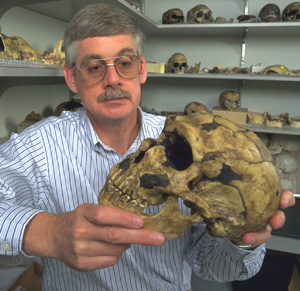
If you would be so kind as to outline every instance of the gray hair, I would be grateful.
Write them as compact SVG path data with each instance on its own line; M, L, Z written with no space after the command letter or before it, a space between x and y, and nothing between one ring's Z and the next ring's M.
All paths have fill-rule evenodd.
M71 20L65 31L64 40L64 48L66 55L66 65L74 66L77 55L77 45L78 41L89 37L104 36L108 36L120 34L130 34L133 36L138 56L142 55L144 36L143 32L134 18L122 10L112 5L101 3L103 4L95 4L87 5L76 14Z

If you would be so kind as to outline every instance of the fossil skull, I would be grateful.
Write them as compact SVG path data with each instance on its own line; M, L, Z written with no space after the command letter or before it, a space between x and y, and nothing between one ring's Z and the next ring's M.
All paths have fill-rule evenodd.
M290 174L296 171L298 166L298 163L296 158L289 154L283 153L285 154L280 154L275 157L275 161L276 165L279 170L280 174L282 172Z
M266 67L262 73L264 75L290 75L290 71L286 66L280 65L273 65Z
M259 16L263 22L279 22L281 19L281 14L279 6L275 4L271 3L266 5L260 10Z
M198 112L198 113L202 112L203 113L208 113L209 111L207 107L203 104L199 102L194 101L187 104L184 109L184 114L188 115L194 113Z
M214 22L214 18L212 15L212 11L205 5L200 4L189 10L187 14L187 21L193 23L212 23Z
M102 204L134 212L144 219L144 228L162 232L168 240L181 236L188 227L197 222L205 221L208 232L214 236L235 238L240 237L247 232L258 231L265 227L269 219L277 209L281 193L279 174L270 154L264 145L254 133L241 126L221 117L208 113L196 113L189 115L168 115L163 131L157 139L149 138L143 141L136 152L111 168L105 184L99 195L98 202ZM191 215L184 215L179 208L178 199L191 209ZM161 206L161 210L157 213L150 212L152 207Z
M175 53L168 59L167 66L167 70L168 72L172 72L176 74L184 74L187 70L188 65L187 64L187 60L186 56L180 53Z
M240 103L240 95L238 92L234 91L225 91L221 93L219 97L219 103L222 108L230 111L234 111L235 110L239 107Z
M290 152L294 152L300 150L300 137L296 135L291 135L273 134L271 138L269 145L268 144L268 149L272 155L279 154L283 151Z
M282 13L282 19L283 21L292 22L296 22L300 21L300 2L293 2L285 7Z
M173 8L175 9L170 9L163 13L162 19L162 23L165 24L180 24L184 23L184 15L182 10L177 8Z

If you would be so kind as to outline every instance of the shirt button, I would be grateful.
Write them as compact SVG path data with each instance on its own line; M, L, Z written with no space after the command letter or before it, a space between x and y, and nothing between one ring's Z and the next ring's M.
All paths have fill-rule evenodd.
M8 244L7 243L3 243L5 244L2 244L2 250L6 252L10 251L10 248Z

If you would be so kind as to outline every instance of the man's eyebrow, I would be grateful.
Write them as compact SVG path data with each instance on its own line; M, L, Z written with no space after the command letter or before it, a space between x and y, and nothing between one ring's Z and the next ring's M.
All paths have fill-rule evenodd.
M85 61L97 59L101 59L101 56L98 54L89 54L91 55L86 55L82 58L81 62L85 62Z
M126 47L128 48L123 48L119 51L118 55L121 56L122 54L130 52L131 53L135 54L135 50L132 48L130 48Z
M81 62L84 62L90 60L101 59L105 59L98 54L88 54L90 55L86 55L82 58ZM116 55L121 56L125 53L131 53L135 54L135 50L132 48L122 48L118 53L118 54Z

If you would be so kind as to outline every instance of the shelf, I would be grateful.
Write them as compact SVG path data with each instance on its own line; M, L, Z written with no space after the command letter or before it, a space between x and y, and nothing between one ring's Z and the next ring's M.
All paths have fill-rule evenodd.
M123 0L102 0L101 2L109 3L119 7L135 17L142 27L146 35L159 36L176 36L180 35L185 36L244 36L247 29L247 35L270 36L295 35L300 35L300 23L298 22L261 23L224 23L202 24L191 24L187 23L181 24L165 24L157 23L135 8ZM43 4L23 5L25 8L68 22L73 14L69 12L71 11L74 13L86 5L89 4L99 2L94 0L88 0L84 1L78 0L62 0L57 2L53 1L49 4L45 3ZM39 1L32 0L31 2L35 3Z
M62 69L58 69L34 68L24 68L4 67L0 67L0 77L63 77L64 75Z
M250 124L250 122L247 126L248 129L254 132L259 133L281 134L292 135L300 135L300 128L294 128L287 125L285 125L281 128L275 128L269 127L265 125L255 124Z
M160 74L150 73L149 72L148 77L153 78L167 78L200 79L206 79L227 80L231 80L254 81L271 81L278 82L276 81L289 82L300 82L300 77L288 76L280 75L282 76L273 76L267 75L269 76L250 74L201 74L203 73L195 74L178 74L170 73Z

